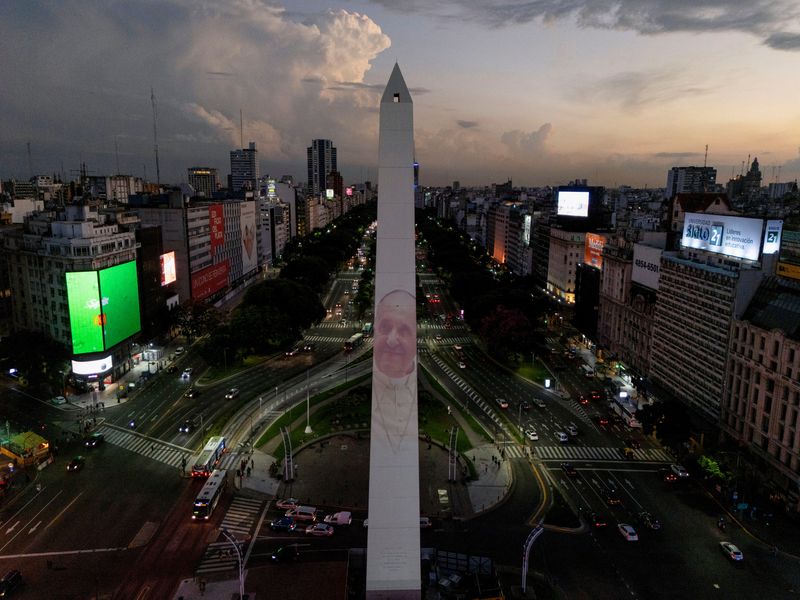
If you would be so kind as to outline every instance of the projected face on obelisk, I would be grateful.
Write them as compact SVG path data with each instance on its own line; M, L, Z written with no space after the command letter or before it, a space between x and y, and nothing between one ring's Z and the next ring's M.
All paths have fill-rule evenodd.
M416 356L416 310L414 298L407 292L402 290L395 290L385 295L377 305L377 309L374 340L374 346L375 366L387 377L395 379L409 375L414 370L414 360Z

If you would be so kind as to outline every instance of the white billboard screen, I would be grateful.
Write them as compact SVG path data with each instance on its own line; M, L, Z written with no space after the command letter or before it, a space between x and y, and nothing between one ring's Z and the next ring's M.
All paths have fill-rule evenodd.
M176 267L175 252L172 251L160 256L161 268L161 286L164 286L174 282L177 280L177 274Z
M633 281L651 289L658 290L659 284L660 260L663 249L657 248L641 244L634 244L634 251L632 273L632 281Z
M87 375L102 374L112 369L113 365L112 355L108 355L107 357L97 360L83 361L72 360L72 370L74 374L81 375Z
M693 248L749 260L758 260L760 251L763 220L750 218L694 213L686 213L681 242L682 248Z
M557 198L557 215L562 216L588 217L590 196L589 191L559 190Z
M763 249L762 252L766 255L777 253L780 249L783 220L768 220L766 226L764 237Z

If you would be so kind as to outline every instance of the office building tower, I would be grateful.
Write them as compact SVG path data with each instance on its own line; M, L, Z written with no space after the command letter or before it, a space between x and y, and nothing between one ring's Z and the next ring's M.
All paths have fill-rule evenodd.
M665 194L665 199L670 199L674 197L678 194L693 193L700 193L713 192L716 187L716 169L712 167L703 167L689 166L687 167L672 167L668 173Z
M250 142L248 149L234 150L230 152L231 172L230 186L233 193L243 189L248 190L256 190L259 177L259 166L256 146L255 142Z
M337 151L331 140L321 139L314 139L310 147L307 148L308 188L310 194L315 196L324 193L327 175L333 171L338 171L337 162Z
M192 167L188 169L188 182L194 189L197 196L203 196L208 198L212 197L214 192L218 191L218 176L217 169L209 167Z

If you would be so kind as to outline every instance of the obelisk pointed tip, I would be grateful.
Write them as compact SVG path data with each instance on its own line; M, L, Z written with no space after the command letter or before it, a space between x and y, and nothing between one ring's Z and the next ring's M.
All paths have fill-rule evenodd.
M390 76L380 103L411 103L412 101L409 91L405 82L398 63L396 61Z

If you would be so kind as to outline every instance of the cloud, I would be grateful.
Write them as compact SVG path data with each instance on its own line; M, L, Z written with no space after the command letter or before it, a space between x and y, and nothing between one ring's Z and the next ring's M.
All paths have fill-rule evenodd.
M434 4L423 0L408 0L404 2L393 0L371 0L376 4L402 13L419 13L449 21L457 19L493 28L521 25L536 22L547 24L559 21L571 20L581 27L598 29L627 30L649 35L679 32L713 32L734 31L758 35L767 46L783 50L800 50L799 33L783 33L786 23L799 20L800 6L795 0L529 0L440 0Z
M530 154L542 152L549 137L553 126L549 123L544 123L538 130L530 132L526 132L518 130L504 132L501 136L501 142L514 153Z
M474 128L478 126L478 121L458 120L456 122L459 127L466 129Z
M671 159L675 159L692 158L696 156L699 156L703 153L699 152L685 151L683 152L659 152L652 155L655 158Z

